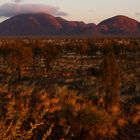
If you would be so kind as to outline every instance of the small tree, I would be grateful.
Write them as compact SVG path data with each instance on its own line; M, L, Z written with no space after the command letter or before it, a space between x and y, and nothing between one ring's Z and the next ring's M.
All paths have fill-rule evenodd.
M36 43L32 42L31 44L32 50L32 56L33 62L32 60L33 64L32 62L33 71L37 70L36 69L36 67L37 59L40 57L41 53L41 47L39 43L40 42L34 42Z
M10 64L13 71L16 72L17 78L17 80L21 80L22 70L22 66L24 65L28 66L32 64L33 61L32 56L32 49L29 47L27 47L23 46L22 42L20 41L16 41L15 43L17 44L14 44L18 46L14 46L11 51L10 56Z
M2 45L0 47L0 56L2 59L2 67L4 72L5 68L4 65L9 63L7 61L9 55L11 52L11 46L12 46L11 42L7 43L8 42L2 42Z
M15 46L12 50L10 54L10 63L9 61L12 70L15 74L16 72L17 80L19 80L21 79L21 62L20 62L22 58L21 57L21 52L19 48Z
M104 97L106 110L110 109L108 108L115 105L117 105L118 107L119 101L119 97L120 81L120 74L116 61L113 50L111 48L108 53L106 55L103 61L101 71L102 71L101 76L101 82L103 93L105 93Z
M60 54L58 47L56 44L45 44L47 45L42 48L42 53L41 53L45 59L45 63L48 73L51 69L52 71L51 65L54 61L55 60L57 59Z

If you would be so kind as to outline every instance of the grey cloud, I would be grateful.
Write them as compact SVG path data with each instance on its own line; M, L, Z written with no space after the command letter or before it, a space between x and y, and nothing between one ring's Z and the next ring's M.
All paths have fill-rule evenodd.
M11 0L12 2L19 3L24 0Z
M136 16L140 16L140 12L136 12L135 14Z
M91 9L88 11L92 13L95 11Z
M49 6L50 5L36 4L27 4L11 3L6 3L0 6L0 16L6 17L10 17L15 15L29 13L46 13L51 14L57 16L65 16L68 14L62 11L60 11L59 7ZM18 1L20 0L16 0L14 1Z

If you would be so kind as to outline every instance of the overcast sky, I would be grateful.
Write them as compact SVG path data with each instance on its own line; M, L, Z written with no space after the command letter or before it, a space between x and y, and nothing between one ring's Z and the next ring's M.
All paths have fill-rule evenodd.
M98 23L103 20L110 17L117 15L125 15L140 21L140 0L0 0L0 21L4 20L4 19L18 14L25 13L35 13L40 12L47 13L51 14L55 16L60 16L68 20L73 20L84 21L87 23L93 22L94 23Z

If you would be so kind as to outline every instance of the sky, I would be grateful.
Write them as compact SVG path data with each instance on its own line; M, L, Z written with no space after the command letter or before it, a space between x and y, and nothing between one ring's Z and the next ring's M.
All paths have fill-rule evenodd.
M0 0L0 22L12 16L24 13L47 13L51 14L55 16L60 16L68 20L85 21L83 22L90 23L94 23L98 24L99 23L105 19L118 15L124 15L135 19L139 21L140 21L140 0Z

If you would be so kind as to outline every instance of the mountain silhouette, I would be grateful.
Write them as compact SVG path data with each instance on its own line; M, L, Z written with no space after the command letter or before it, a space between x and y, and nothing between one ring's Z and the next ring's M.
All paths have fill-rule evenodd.
M98 24L97 29L98 27L98 31L104 34L122 35L132 35L130 34L136 35L140 33L140 23L137 21L133 19L126 16L118 15L120 16L116 16L105 20Z
M140 23L137 21L131 18L124 16L121 15L110 18L103 21L97 25L93 23L91 23L87 24L82 21L69 21L60 17L55 17L51 15L42 13L30 14L23 14L15 16L12 17L0 23L0 36L90 36L90 37L94 36L103 35L103 36L110 35L116 35L120 36L123 35L130 36L128 35L140 36Z

